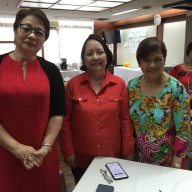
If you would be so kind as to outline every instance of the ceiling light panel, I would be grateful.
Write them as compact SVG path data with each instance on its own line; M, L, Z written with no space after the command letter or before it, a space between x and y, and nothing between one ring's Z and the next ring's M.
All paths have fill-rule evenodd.
M93 3L89 6L94 7L96 6L97 7L114 7L122 4L124 3L116 2L110 2L98 1L94 3Z
M95 2L91 0L69 0L71 1L67 0L60 0L62 1L58 2L58 4L62 4L73 5L85 5Z
M25 2L30 2L43 3L55 3L59 0L25 0Z
M137 9L133 9L129 10L117 13L110 15L113 16L119 15L123 14L135 11L139 10Z
M132 0L104 0L107 1L114 2L112 1L117 2L123 2L124 3L134 1Z
M75 10L81 7L82 6L76 6L64 5L56 4L52 6L51 9L60 9L71 10Z
M77 10L84 11L92 11L95 12L93 11L97 12L102 11L108 8L96 7L85 7L87 6L83 7Z
M36 3L26 2L23 2L21 5L21 7L30 7L43 8L48 8L53 4Z

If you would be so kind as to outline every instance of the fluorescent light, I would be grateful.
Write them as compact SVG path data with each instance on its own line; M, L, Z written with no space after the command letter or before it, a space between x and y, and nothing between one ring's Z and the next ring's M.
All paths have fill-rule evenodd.
M137 11L139 9L133 9L131 10L126 11L122 12L121 12L114 14L110 15L113 16L124 14L130 12Z
M30 2L43 3L55 3L59 0L25 0L25 2Z
M30 7L43 8L47 8L51 6L53 4L36 3L28 2L23 2L21 5L21 7Z
M109 1L114 2L112 1L118 2L122 2L126 3L131 1L133 0L106 0L104 1Z
M89 7L85 6L80 8L77 10L84 11L92 11L95 12L93 11L97 12L102 11L108 8L98 7Z
M52 6L51 9L58 9L71 10L77 10L75 9L82 7L80 6L66 5L58 4L56 4Z
M99 1L95 1L97 2L88 5L86 6L95 7L111 7L109 8L113 7L123 4L122 2L113 2Z
M58 4L62 4L75 5L86 5L91 3L95 1L91 0L69 0L71 1L67 0L62 0L58 2Z

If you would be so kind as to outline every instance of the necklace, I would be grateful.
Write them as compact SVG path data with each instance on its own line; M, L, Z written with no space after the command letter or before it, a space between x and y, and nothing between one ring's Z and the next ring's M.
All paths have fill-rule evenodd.
M23 71L26 67L27 66L22 66L22 69Z
M158 84L159 82L160 84L161 79L162 81L163 76L165 73L165 71L158 81L153 84L147 83L145 79L145 75L144 78L144 80L147 85L147 86L152 87Z
M189 88L189 84L188 71L187 69L188 65L188 58L187 60L186 66L187 80L187 85L188 91L187 89L187 94L190 95L192 94L192 90Z

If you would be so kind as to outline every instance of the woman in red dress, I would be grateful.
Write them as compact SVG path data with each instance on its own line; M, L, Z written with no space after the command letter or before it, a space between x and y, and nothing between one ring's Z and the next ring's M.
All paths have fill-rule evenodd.
M40 57L36 56L37 52L42 48L44 42L48 39L50 26L47 17L41 10L32 8L28 10L24 9L18 12L14 24L14 41L16 46L14 51L0 56L0 158L1 169L0 174L0 191L5 192L61 192L61 188L59 176L59 165L58 156L55 139L60 130L65 112L64 99L64 90L62 78L56 66Z
M123 159L132 160L134 156L134 149L135 139L133 136L133 125L129 116L128 99L128 92L124 81L120 78L110 73L106 69L107 65L112 63L112 54L105 42L98 35L91 34L84 43L82 50L81 57L83 61L83 66L80 68L86 72L71 79L66 88L66 115L63 121L63 124L59 135L60 139L61 153L64 157L65 162L72 170L76 185L95 156L106 156L120 158L122 154Z
M187 96L190 102L190 108L192 111L192 42L190 43L189 43L186 49L187 62L185 63L180 64L176 66L171 70L169 74L177 79L184 85L188 95ZM191 119L192 121L192 118Z

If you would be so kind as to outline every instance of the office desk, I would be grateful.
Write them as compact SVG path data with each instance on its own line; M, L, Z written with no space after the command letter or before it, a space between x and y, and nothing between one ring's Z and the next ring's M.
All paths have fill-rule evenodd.
M66 77L72 78L78 75L79 75L79 70L71 70L69 71L65 70L67 71L63 70L64 71L60 70L60 74L61 73L63 79Z
M114 67L114 75L121 77L125 82L126 86L127 86L127 85L130 80L143 74L141 70L139 69L141 68L134 69L127 67Z
M73 191L74 192L95 192L98 184L102 184L114 186L114 192L172 192L192 192L192 172L190 171L178 169L147 164L130 161L108 157L104 157L100 156L95 158ZM121 180L113 181L113 183L109 184L108 183L101 174L100 171L101 168L106 170L105 165L106 163L110 163L113 162L119 162L122 167L129 176L129 178ZM107 171L108 175L110 173Z

